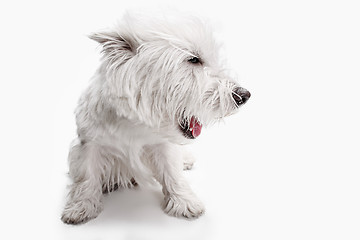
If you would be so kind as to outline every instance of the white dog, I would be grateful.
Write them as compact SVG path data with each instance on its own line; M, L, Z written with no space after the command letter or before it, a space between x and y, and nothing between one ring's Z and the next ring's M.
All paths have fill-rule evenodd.
M160 20L127 14L120 25L111 30L93 34L89 37L101 44L103 55L102 61L89 86L80 99L76 112L76 117L78 137L69 153L70 176L73 181L62 217L64 223L77 224L95 218L101 212L103 193L112 191L118 187L128 187L150 183L155 179L163 186L164 199L163 208L169 215L193 218L200 216L204 211L204 206L191 189L182 174L182 169L190 169L194 161L189 154L183 152L181 145L192 141L201 134L202 127L215 122L233 113L250 98L250 93L228 76L219 64L218 49L211 31L204 22L194 17L179 20L167 19Z

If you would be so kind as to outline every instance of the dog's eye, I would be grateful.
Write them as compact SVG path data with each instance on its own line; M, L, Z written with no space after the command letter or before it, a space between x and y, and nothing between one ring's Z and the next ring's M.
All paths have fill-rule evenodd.
M193 57L188 60L188 61L193 64L196 64L200 63L200 59L197 57Z

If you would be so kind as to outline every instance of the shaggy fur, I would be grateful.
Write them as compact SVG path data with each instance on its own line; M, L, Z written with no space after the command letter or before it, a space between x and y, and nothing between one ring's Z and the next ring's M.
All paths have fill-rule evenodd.
M207 126L235 112L250 97L250 93L238 85L234 79L230 78L219 64L218 47L210 30L204 22L194 17L178 20L169 18L155 19L127 14L119 25L111 30L93 34L89 37L98 42L102 48L103 58L99 68L93 77L90 85L80 99L76 112L76 118L78 137L74 142L69 154L69 173L73 183L70 187L67 203L63 212L62 219L65 223L76 224L94 218L101 212L103 193L114 190L118 187L130 187L136 184L142 185L154 183L154 177L163 187L164 198L163 210L170 215L191 218L199 217L204 211L204 206L192 191L182 174L182 169L190 169L194 161L191 156L183 151L180 145L192 142L200 133L202 126Z

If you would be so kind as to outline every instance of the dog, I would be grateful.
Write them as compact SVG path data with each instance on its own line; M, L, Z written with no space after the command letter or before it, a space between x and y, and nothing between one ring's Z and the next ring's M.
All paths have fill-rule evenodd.
M191 189L182 173L183 169L191 169L194 162L193 157L182 149L184 144L192 143L201 133L202 127L210 125L236 112L250 97L250 92L243 88L231 77L226 72L220 63L219 47L209 26L198 17L189 17L180 19L166 18L156 18L127 13L119 24L111 29L89 35L89 37L99 43L102 51L102 57L100 66L92 78L91 83L82 95L75 111L78 137L74 141L69 153L69 175L73 182L68 193L67 201L61 218L64 223L75 224L85 222L98 216L103 208L102 202L103 194L115 190L119 187L128 188L137 185L153 184L154 179L161 184L164 196L163 209L167 214L178 217L196 218L203 214L205 209L202 203Z

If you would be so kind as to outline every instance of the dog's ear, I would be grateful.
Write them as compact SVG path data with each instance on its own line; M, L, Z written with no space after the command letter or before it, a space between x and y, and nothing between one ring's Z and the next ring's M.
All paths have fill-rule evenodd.
M109 31L107 32L102 32L94 33L89 35L89 38L101 44L102 48L102 52L103 52L113 59L115 57L120 57L120 56L128 58L136 54L136 49L135 42L133 41L128 37L123 36L116 32Z

